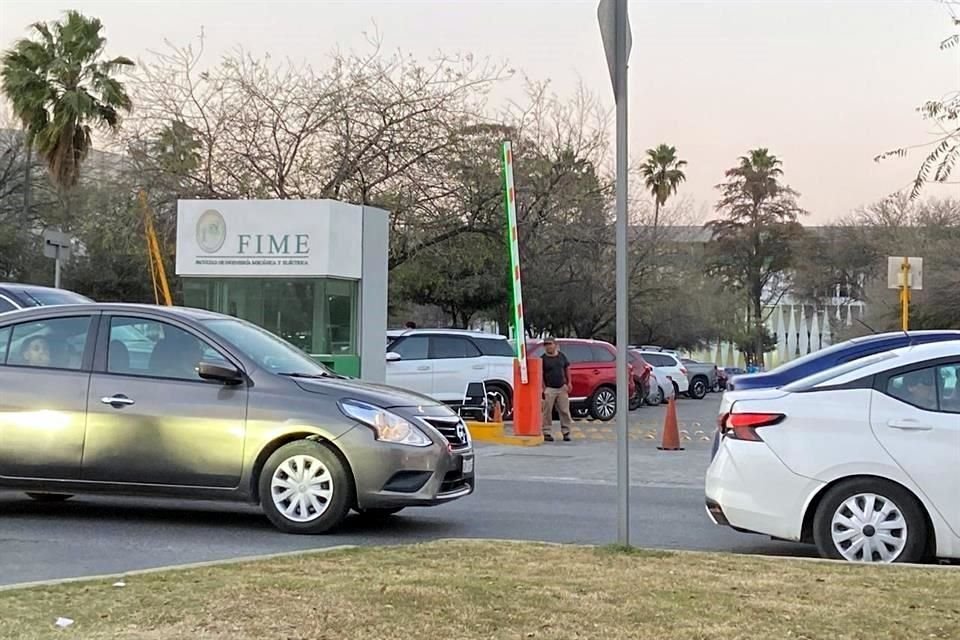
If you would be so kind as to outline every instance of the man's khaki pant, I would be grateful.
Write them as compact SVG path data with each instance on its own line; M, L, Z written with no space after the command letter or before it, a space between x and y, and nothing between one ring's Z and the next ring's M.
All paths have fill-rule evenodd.
M573 421L570 409L570 403L568 394L566 390L546 387L544 390L544 397L542 415L542 430L543 434L550 434L553 422L552 413L555 406L558 412L561 424L561 434L569 434L570 430L573 425Z

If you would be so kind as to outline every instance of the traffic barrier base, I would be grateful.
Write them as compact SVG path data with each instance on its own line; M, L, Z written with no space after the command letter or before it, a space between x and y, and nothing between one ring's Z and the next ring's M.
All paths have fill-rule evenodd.
M511 435L506 433L503 422L466 422L473 441L489 444L496 444L518 446L537 446L543 443L542 436L525 436Z
M542 437L541 425L542 419L542 399L543 395L542 380L542 362L540 358L526 358L528 383L522 384L518 359L514 361L513 402L514 434L518 436Z

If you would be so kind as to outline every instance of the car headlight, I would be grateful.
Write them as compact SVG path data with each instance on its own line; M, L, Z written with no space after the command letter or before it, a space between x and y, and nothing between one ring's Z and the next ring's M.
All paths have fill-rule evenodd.
M433 442L425 433L412 423L398 415L376 406L363 402L351 400L344 400L339 403L339 407L344 414L372 428L375 432L377 439L382 441L419 447L432 446Z

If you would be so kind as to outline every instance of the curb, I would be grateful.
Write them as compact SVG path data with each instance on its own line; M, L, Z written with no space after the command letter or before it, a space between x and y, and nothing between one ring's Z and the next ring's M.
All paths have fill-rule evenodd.
M339 545L317 549L306 549L225 559L163 566L117 573L44 580L4 585L0 585L0 592L19 590L48 586L122 579L127 577L257 562L282 558L318 555L356 549L371 549L404 546L408 543L372 545ZM944 564L863 564L813 557L742 553L726 551L709 551L653 547L631 546L640 551L664 552L684 556L703 556L718 555L775 561L802 562L852 567L882 567L890 570L899 569L922 570L934 569L952 571L960 571L957 566ZM591 549L601 549L610 545L582 543L565 543L534 539L486 538L439 538L431 540L416 541L411 544L491 544L536 545L555 547L575 547Z
M249 563L298 556L316 555L360 548L365 545L338 545L317 549L307 549L239 557L162 566L128 571L117 573L72 577L17 583L6 585L0 585L0 592L47 586L55 586L65 584L113 580L134 576L175 571L180 571L245 563Z

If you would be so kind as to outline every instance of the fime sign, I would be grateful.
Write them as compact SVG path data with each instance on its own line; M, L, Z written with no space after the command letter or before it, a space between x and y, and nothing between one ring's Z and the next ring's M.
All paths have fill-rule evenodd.
M240 255L251 253L258 255L301 255L305 256L309 254L309 234L297 234L293 236L286 234L279 236L272 234L238 234Z
M278 275L282 276L341 275L345 277L359 277L360 264L356 249L362 243L362 216L352 210L361 208L332 201L249 201L211 201L185 200L178 202L177 271L178 275ZM315 241L326 247L315 252Z
M309 233L288 234L238 233L236 237L236 251L238 255L305 256L309 255ZM227 226L222 214L214 209L207 209L200 217L197 223L197 246L209 254L217 254L224 246L227 239Z

